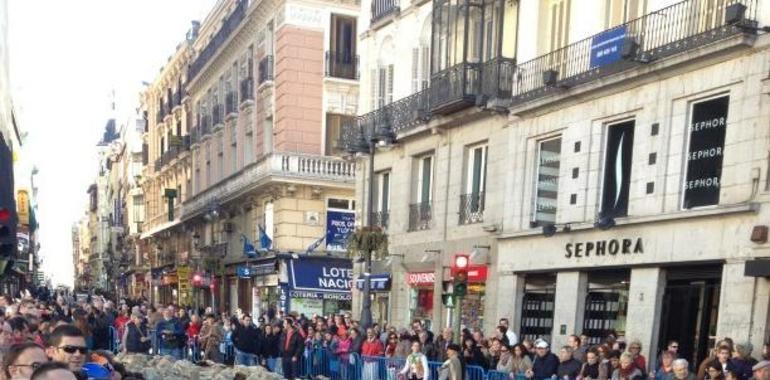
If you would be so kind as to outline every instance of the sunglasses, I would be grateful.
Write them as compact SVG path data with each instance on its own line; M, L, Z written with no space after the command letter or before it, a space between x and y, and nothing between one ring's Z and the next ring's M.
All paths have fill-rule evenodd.
M67 346L57 347L60 349L69 354L73 354L76 352L78 352L84 355L87 353L87 347L79 346L75 346L65 345Z

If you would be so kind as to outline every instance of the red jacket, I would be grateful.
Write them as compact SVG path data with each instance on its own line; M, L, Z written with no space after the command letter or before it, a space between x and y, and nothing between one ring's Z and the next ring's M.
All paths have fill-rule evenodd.
M187 336L190 338L194 337L199 335L201 327L201 324L191 323L190 323L186 331Z
M382 342L376 338L372 340L367 339L362 346L362 353L361 351L362 356L384 356L384 348Z

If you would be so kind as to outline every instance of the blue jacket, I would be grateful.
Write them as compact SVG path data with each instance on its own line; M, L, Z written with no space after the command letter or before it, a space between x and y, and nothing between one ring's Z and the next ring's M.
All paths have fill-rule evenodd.
M559 365L559 361L558 357L554 354L550 352L543 357L535 355L532 368L533 374L533 380L538 380L549 379L553 376L557 374L558 369Z
M177 318L173 318L168 321L164 319L159 320L156 326L156 335L161 348L180 348L186 345L186 335L181 323ZM163 334L166 330L170 331L170 334Z

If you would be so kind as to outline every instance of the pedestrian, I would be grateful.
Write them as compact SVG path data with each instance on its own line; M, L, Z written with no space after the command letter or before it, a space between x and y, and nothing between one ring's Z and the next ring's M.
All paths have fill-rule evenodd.
M36 369L35 369L30 378L32 380L77 380L75 373L79 373L79 371L75 372L69 370L65 364L56 362L50 362L42 365Z
M351 346L350 353L356 353L360 355L362 350L362 346L365 339L361 335L357 328L350 328L349 330L351 342Z
M770 359L764 359L752 367L754 380L770 380Z
M516 333L511 329L508 318L501 318L499 321L498 325L504 326L506 328L506 332L505 334L508 340L508 344L512 347L519 343Z
M46 354L51 360L63 363L67 365L72 372L79 372L85 361L88 349L82 331L73 325L64 325L58 327L54 330L49 338Z
M142 317L138 312L132 314L130 319L124 324L122 340L123 344L123 353L147 353L151 345L150 338L147 333L146 328L142 323Z
M351 331L355 330L351 328L343 333L339 334L336 350L334 352L336 360L337 359L340 372L343 379L347 379L348 367L349 367L350 355L353 343L352 339L348 336L347 331Z
M423 330L418 335L418 337L422 347L422 351L428 359L430 361L436 361L439 355L434 344L430 339L428 332Z
M511 364L511 372L518 377L527 375L525 374L532 369L532 362L526 347L521 342L513 347L512 351Z
M735 371L733 373L737 378L739 380L748 380L752 375L752 367L757 363L753 363L749 360L752 359L750 355L752 350L751 342L743 342L734 345L735 351L730 361Z
M545 341L539 338L535 343L535 347L536 353L532 365L532 369L527 372L527 377L536 380L541 380L548 379L557 374L559 364L559 360L554 353L549 352L549 344Z
M660 358L659 368L655 373L655 380L670 380L673 375L673 363L675 359L675 353L668 350L666 350L661 353Z
M265 325L264 334L264 338L261 353L263 365L271 370L275 370L280 354L280 336L277 329L269 323Z
M240 325L234 331L232 337L233 344L235 351L235 365L253 366L257 364L257 354L259 351L259 345L261 338L257 329L253 323L250 315L244 314L240 321Z
M620 367L615 370L612 375L612 380L643 380L643 375L641 371L634 362L633 354L629 353L623 353L620 358Z
M557 376L562 379L568 380L573 380L577 378L581 371L582 363L573 357L574 352L571 346L563 346L559 352L559 365L557 369Z
M407 356L405 364L403 368L400 372L403 375L405 375L407 380L429 380L430 370L429 370L427 357L423 354L421 345L419 341L413 341L411 345L411 353Z
M210 313L205 315L204 321L201 327L199 338L200 346L203 353L203 360L210 360L215 362L219 362L220 358L218 354L219 350L219 346L223 336L223 330L216 318L215 315Z
M694 380L696 379L695 375L689 372L689 363L684 359L675 359L672 364L673 369L673 373L672 380Z
M32 342L23 343L12 345L3 357L3 372L6 380L26 380L30 378L35 369L49 361L43 348Z
M390 333L388 336L385 348L385 356L389 358L391 358L395 357L396 350L398 346L398 337L396 333Z
M608 374L606 370L606 367L601 364L598 353L595 349L589 349L585 355L585 361L582 366L580 371L579 378L584 379L589 379L608 380Z
M628 347L628 352L632 355L634 364L641 372L643 377L647 378L646 371L647 373L646 366L646 358L641 354L642 346L641 342L637 339L633 339L630 343Z
M436 360L442 362L447 361L447 354L448 346L453 343L453 336L454 334L451 328L445 328L435 342L435 346L437 354Z
M501 345L499 349L499 359L498 359L495 367L490 369L505 373L509 373L513 372L513 363L514 365L513 355L511 352L511 348L506 345ZM496 344L500 344L498 341Z
M568 345L572 348L573 352L573 358L581 362L585 362L585 357L587 350L587 346L582 345L582 339L576 335L570 335L567 341Z
M159 351L160 355L168 355L180 360L182 359L182 352L181 347L183 347L185 343L185 333L181 324L175 316L173 307L170 306L163 311L163 319L157 322L156 329L156 333L158 341Z
M472 337L469 336L464 339L462 349L464 362L469 366L476 366L484 368L487 368L487 364L479 347L476 342Z
M378 337L376 331L372 328L367 328L367 338L362 345L363 369L363 378L366 380L376 380L378 377L378 362L376 358L384 355L384 348L382 343Z
M447 347L447 360L443 362L439 370L439 378L449 380L465 380L465 364L461 358L461 348L458 344L450 343Z
M303 352L303 343L301 338L295 327L292 319L288 318L284 320L284 331L280 339L280 347L283 376L289 380L293 380L298 374L298 365Z
M411 335L405 330L400 332L399 340L395 352L394 357L403 359L409 355L411 346Z

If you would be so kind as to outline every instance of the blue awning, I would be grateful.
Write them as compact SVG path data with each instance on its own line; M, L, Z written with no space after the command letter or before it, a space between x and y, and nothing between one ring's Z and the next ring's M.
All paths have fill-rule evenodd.
M375 291L386 291L390 290L390 274L376 274L369 276L370 284L370 290ZM356 289L363 290L364 286L364 281L361 277L355 280Z

